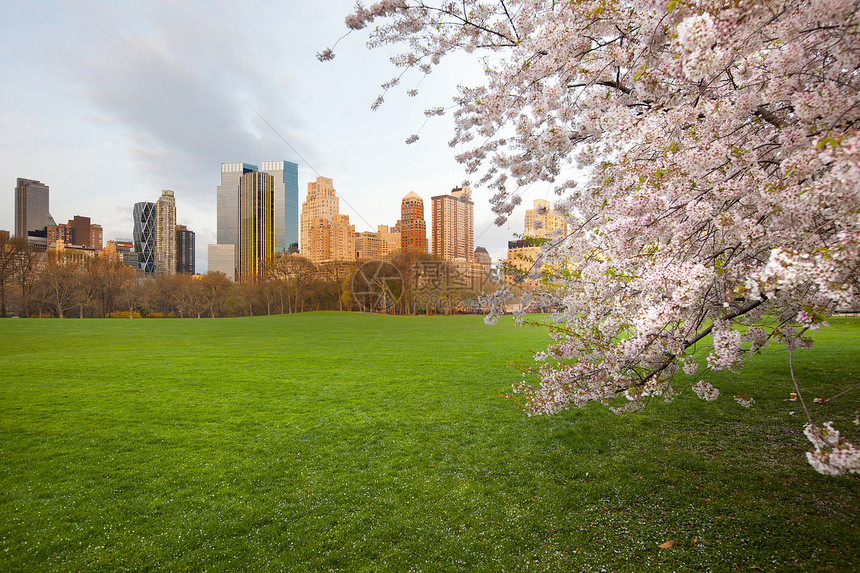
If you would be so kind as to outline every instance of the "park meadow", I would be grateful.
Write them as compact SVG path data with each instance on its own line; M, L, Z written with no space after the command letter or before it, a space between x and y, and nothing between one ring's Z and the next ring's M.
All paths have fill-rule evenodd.
M741 373L721 372L707 376L722 393L716 402L704 403L688 388L670 404L653 397L645 410L620 417L595 404L549 416L528 417L507 394L521 376L513 365L546 348L548 337L542 328L516 327L508 316L491 328L477 316L396 316L318 311L294 315L196 320L164 319L13 319L0 321L0 571L855 571L859 569L858 476L832 478L817 474L807 462L801 404L792 401L787 351L775 345L749 360ZM795 353L795 366L808 400L840 392L859 376L860 318L833 318L830 326L814 333L815 347ZM839 427L855 433L856 396L832 403L830 417ZM748 410L730 398L740 392L755 398Z

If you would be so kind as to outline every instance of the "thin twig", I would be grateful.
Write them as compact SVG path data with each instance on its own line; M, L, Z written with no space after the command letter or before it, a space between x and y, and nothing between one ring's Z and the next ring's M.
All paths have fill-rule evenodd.
M860 381L851 387L837 395L829 398L824 399L821 403L827 404L835 399L839 398L844 395L847 394L860 386Z
M793 365L793 352L796 340L806 331L805 327L800 333L789 342L789 367L791 376L797 395L800 400L808 421L811 426L815 426L805 402L795 376Z

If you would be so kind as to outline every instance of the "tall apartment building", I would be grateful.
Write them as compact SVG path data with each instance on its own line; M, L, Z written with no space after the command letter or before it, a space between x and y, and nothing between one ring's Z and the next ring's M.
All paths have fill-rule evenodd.
M273 195L273 248L275 252L295 250L299 246L298 211L298 164L286 161L262 162L262 169L250 163L221 163L221 183L217 188L217 244L221 245L230 244L234 245L234 249L238 249L239 229L238 210L239 179L246 173L261 172L269 174L274 180ZM238 261L238 250L236 256Z
M195 274L195 233L187 229L186 225L177 225L175 233L176 235L176 273L185 274Z
M156 218L156 204L149 202L139 202L134 204L133 213L133 234L134 250L138 255L140 267L148 276L156 272L156 235L157 231Z
M54 224L49 212L49 187L39 181L23 178L17 178L15 193L15 236L25 238L31 244L45 248L47 244L47 227Z
M525 225L524 236L529 237L549 238L559 234L565 234L567 231L567 224L564 217L552 211L550 202L542 199L535 199L533 205L533 209L527 210L525 214Z
M161 275L171 275L176 273L176 209L174 193L172 190L163 190L161 195L156 204L156 244L155 248L156 274Z
M525 216L524 239L509 242L506 261L507 265L524 272L530 271L542 250L542 246L533 244L532 238L547 239L567 234L567 223L563 216L551 211L550 203L546 200L535 199L533 209L526 211ZM532 288L536 287L536 281L530 280L524 280L521 284L526 288ZM504 279L509 283L513 280L509 276Z
M275 184L273 176L264 172L249 172L242 175L239 180L238 205L238 218L237 281L253 281L262 280L270 270L274 257L274 192Z
M331 260L352 261L356 257L355 238L355 226L349 224L349 216L339 214L339 202L331 178L317 177L315 182L308 182L308 191L306 201L302 204L301 221L301 242L300 253L315 263Z
M401 239L401 250L405 253L428 253L426 221L424 219L424 212L423 201L420 196L414 192L410 192L401 200L401 223L400 227Z
M445 261L461 260L472 261L474 253L474 205L471 199L472 190L468 187L453 189L450 194L432 197L432 254Z
M333 217L331 227L330 250L328 260L343 261L355 261L355 226L350 224L348 215L338 214Z
M301 216L301 239L299 252L307 257L311 250L311 229L315 219L324 219L330 221L339 213L339 202L333 184L333 180L329 178L318 176L315 181L308 183L306 201L302 203Z

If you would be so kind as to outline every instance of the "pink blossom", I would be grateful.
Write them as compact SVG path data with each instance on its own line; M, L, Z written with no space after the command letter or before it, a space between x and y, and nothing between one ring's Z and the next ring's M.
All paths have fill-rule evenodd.
M504 225L521 199L512 189L548 183L559 197L552 208L567 217L571 231L546 246L531 273L550 285L534 297L559 310L551 318L558 327L545 354L555 360L536 360L533 371L537 384L518 385L529 414L547 414L592 402L611 404L623 395L640 396L669 388L682 363L688 376L696 374L690 352L705 352L708 368L739 370L747 358L772 340L798 350L812 343L801 331L826 325L824 317L835 309L856 306L860 251L860 114L860 17L854 0L764 0L736 4L706 0L672 3L648 0L554 2L550 0L510 0L504 4L463 0L455 13L444 5L392 1L357 7L347 23L352 29L369 28L369 46L403 48L392 61L405 72L427 74L455 51L484 57L485 74L459 85L453 108L455 157L490 194L497 225ZM705 398L716 397L717 389L697 384L693 389ZM563 278L548 276L550 268L569 270ZM831 463L815 453L816 470ZM489 323L497 319L502 308L494 304ZM840 449L834 460L851 456Z

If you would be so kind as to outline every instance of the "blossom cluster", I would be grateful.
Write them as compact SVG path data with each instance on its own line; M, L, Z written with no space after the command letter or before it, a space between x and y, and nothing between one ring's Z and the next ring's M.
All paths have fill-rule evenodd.
M808 423L804 429L804 433L814 446L814 451L807 452L807 457L810 464L820 473L834 476L860 473L860 449L840 437L840 432L834 429L831 422L826 422L819 427Z
M714 387L709 383L703 380L699 380L692 388L699 398L708 401L713 401L717 399L719 395L719 390Z
M391 60L405 71L427 74L450 53L486 53L484 78L459 87L453 113L455 128L450 144L477 184L490 188L496 221L503 225L521 199L518 190L538 182L552 185L558 197L552 209L566 217L572 232L549 242L534 269L567 269L534 297L559 310L552 318L551 344L530 371L539 383L517 385L529 414L546 414L594 401L611 405L616 397L668 391L681 366L689 376L698 370L691 353L705 351L708 368L738 370L752 353L774 340L798 348L812 343L799 333L825 325L824 316L837 309L857 306L860 281L860 16L856 0L639 0L556 2L549 0L465 0L434 5L418 0L389 0L358 7L346 21L350 30L369 29L369 46L403 45L405 51ZM697 385L693 389L708 400L717 390ZM432 117L448 106L427 110Z

